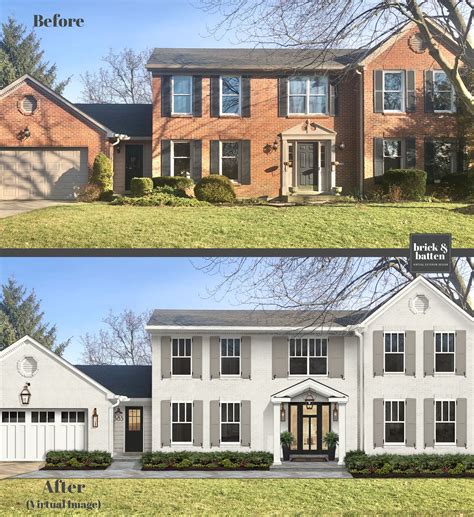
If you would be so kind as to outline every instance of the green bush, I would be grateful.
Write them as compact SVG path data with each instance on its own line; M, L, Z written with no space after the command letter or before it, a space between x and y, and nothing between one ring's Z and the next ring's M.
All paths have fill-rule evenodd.
M175 177L165 176L163 177L154 177L153 180L154 188L165 187L172 187L173 189L184 190L192 188L195 185L192 179L184 177Z
M99 153L95 158L90 178L90 183L98 186L101 190L101 192L112 190L113 186L113 169L111 160L103 153Z
M455 200L461 200L473 197L474 195L474 172L465 172L467 173L450 174L441 179L441 186L445 188L449 196L450 197Z
M113 201L116 197L119 197L115 194L114 194L113 190L107 190L103 192L100 195L99 199L100 201L109 202Z
M131 192L134 197L142 197L149 194L153 191L153 182L152 178L144 177L135 177L131 179L130 189L131 187Z
M136 206L149 207L160 206L183 207L188 207L208 206L209 204L205 202L199 201L197 199L184 197L180 197L170 194L153 191L155 192L144 197L119 197L110 204L115 205L121 205Z
M110 452L95 450L97 451L73 450L69 451L61 450L49 451L46 455L46 464L45 469L52 468L71 468L75 469L88 468L104 468L109 466L112 462L112 458Z
M101 188L97 185L89 183L81 187L78 194L77 198L79 201L88 203L100 200L102 193Z
M211 175L203 178L198 182L194 188L195 197L199 200L206 201L212 203L232 203L236 197L233 185L227 177L218 175Z
M386 194L390 193L391 187L398 187L400 188L403 199L410 200L419 200L426 194L426 185L427 175L425 171L416 169L392 169L384 173L382 180L382 184L385 195Z

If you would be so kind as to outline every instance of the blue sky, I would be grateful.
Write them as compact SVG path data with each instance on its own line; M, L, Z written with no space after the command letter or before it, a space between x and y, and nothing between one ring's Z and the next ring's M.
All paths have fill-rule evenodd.
M0 285L11 275L30 290L34 289L38 298L42 300L41 306L45 313L45 320L57 324L59 340L72 337L73 341L66 351L65 357L73 363L79 361L81 350L79 337L87 332L97 331L101 326L101 320L111 310L117 313L128 307L138 312L156 308L228 308L235 307L234 300L227 298L221 300L209 296L208 288L215 285L216 279L199 270L196 266L202 265L203 261L198 259L178 258L0 258Z
M219 41L210 35L206 27L214 25L218 18L213 18L194 7L200 1L180 0L78 0L73 2L69 0L0 0L0 20L4 21L9 16L13 16L26 26L28 30L33 29L33 15L38 14L51 18L56 12L64 18L83 18L86 24L81 28L35 28L35 32L41 39L46 59L57 64L59 78L73 77L64 94L70 101L78 101L81 89L79 78L81 73L98 69L101 64L101 58L108 53L110 48L117 50L128 47L140 50L145 48L162 47L232 47L232 34Z

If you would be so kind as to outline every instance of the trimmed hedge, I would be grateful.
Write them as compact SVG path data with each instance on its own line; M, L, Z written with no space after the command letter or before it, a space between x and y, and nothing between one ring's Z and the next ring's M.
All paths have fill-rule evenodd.
M474 172L468 172L464 173L450 174L441 179L441 186L445 188L450 197L455 200L461 200L474 197Z
M396 186L400 188L403 199L410 200L419 200L425 195L426 191L427 172L417 169L392 169L384 173L382 180L382 186L385 194L389 193L391 187Z
M93 166L90 178L90 183L96 185L100 188L102 192L105 191L112 190L113 186L112 184L113 180L113 170L112 161L103 153L99 153L94 160Z
M153 191L153 182L152 178L144 177L135 177L131 179L130 187L132 195L135 197L142 197L149 194Z
M188 207L208 206L209 204L205 202L199 201L197 199L177 196L167 193L155 192L143 197L119 197L112 202L111 205L126 205L131 206L154 207L164 206L179 207L183 207L190 206Z
M154 177L153 182L154 188L167 186L177 190L184 190L192 188L195 185L192 179L184 177L176 177L164 176L162 177Z
M65 451L67 450L58 450L54 451L49 451L46 456L46 464L43 470L51 470L62 469L71 470L104 469L111 465L112 461L111 455L109 452L97 450L93 451L77 450Z
M388 454L368 455L361 450L347 452L345 459L345 464L350 473L356 477L448 477L452 476L463 477L469 477L474 476L474 455L462 454L428 454L406 455Z
M203 178L198 182L194 188L195 195L198 200L205 201L212 203L232 203L236 198L236 196L232 182L227 177L218 175L211 175Z
M192 452L188 451L172 452L164 452L159 451L142 454L141 461L144 470L268 470L273 461L273 454L266 452L235 452L231 451L211 452Z

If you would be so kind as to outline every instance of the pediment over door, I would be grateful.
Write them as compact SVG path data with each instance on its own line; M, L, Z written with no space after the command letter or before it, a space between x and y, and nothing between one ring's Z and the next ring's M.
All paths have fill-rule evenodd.
M296 138L303 137L309 137L317 139L335 139L337 134L334 130L325 127L309 119L307 119L302 121L298 124L286 130L281 133L282 138L287 139L285 140Z

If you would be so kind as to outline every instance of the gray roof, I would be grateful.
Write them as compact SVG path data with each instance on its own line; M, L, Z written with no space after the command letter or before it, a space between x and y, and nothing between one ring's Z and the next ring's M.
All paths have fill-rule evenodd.
M150 365L75 365L79 370L93 379L116 395L123 395L132 398L151 398L152 392L152 371Z
M125 134L132 137L152 137L152 104L91 104L75 103L77 108L118 134Z
M319 325L338 327L343 327L360 322L367 316L367 311L333 311L329 312L315 311L277 310L159 310L153 312L148 324L149 326L192 326L255 327L298 327L302 328Z
M342 69L347 65L358 61L362 54L361 50L347 49L316 50L308 49L250 49L234 48L230 49L174 48L155 48L147 63L147 68L152 70L156 69L187 70L203 70L264 71L283 71L329 69Z

